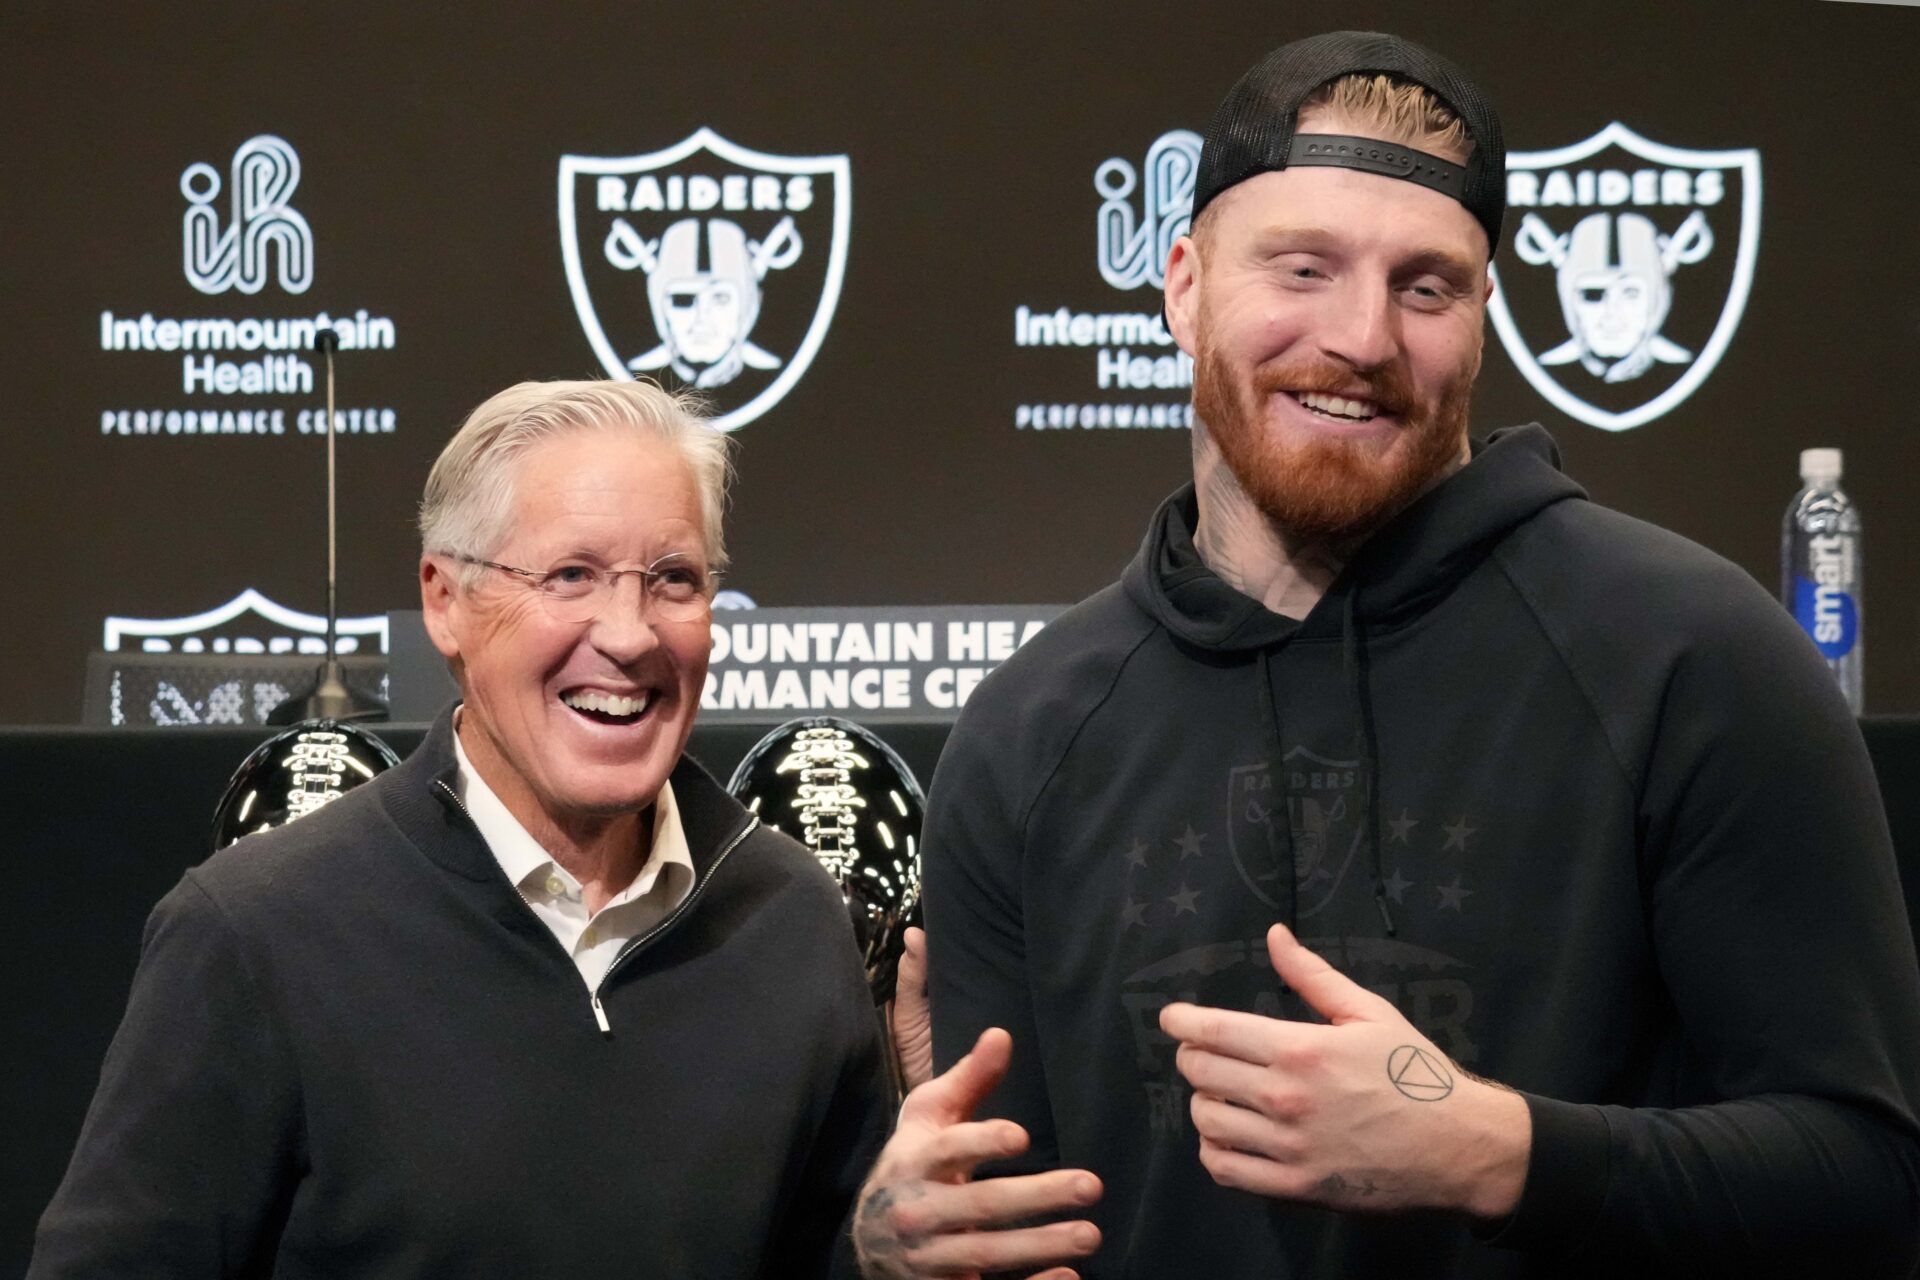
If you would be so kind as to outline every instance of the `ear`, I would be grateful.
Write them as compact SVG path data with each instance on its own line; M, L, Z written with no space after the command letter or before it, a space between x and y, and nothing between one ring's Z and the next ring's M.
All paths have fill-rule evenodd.
M1168 328L1180 348L1190 356L1196 353L1195 337L1199 295L1199 279L1200 265L1197 244L1190 235L1181 235L1170 249L1164 273L1164 301Z
M426 631L435 647L449 663L457 665L460 657L454 616L462 607L462 599L452 564L444 556L422 555L419 568L423 614Z

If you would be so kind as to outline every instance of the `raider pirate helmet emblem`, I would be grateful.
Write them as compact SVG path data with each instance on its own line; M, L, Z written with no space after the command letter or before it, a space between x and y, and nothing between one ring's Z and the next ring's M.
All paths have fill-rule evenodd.
M1750 291L1758 240L1761 188L1758 150L1696 151L1656 144L1615 122L1583 142L1556 151L1507 153L1508 209L1519 216L1508 260L1497 262L1490 312L1500 338L1525 378L1558 409L1589 425L1616 431L1642 425L1674 409L1706 380L1732 340Z
M1595 213L1582 218L1569 233L1556 236L1536 213L1526 214L1516 238L1515 252L1527 264L1554 266L1563 316L1572 336L1567 341L1538 357L1543 366L1557 366L1577 360L1594 376L1612 384L1644 375L1655 360L1684 365L1692 362L1695 354L1664 337L1660 331L1672 304L1671 278L1679 265L1696 263L1712 251L1713 238L1703 215L1696 209L1673 236L1660 235L1648 217L1634 213Z
M1244 884L1262 903L1276 910L1285 910L1291 898L1298 920L1310 918L1327 906L1339 888L1363 841L1358 759L1332 759L1298 746L1286 753L1278 780L1267 764L1237 766L1228 772L1228 851ZM1286 835L1277 842L1275 824L1287 823ZM1281 859L1291 862L1292 887L1287 884L1289 869Z
M666 375L707 392L716 404L715 426L728 431L752 421L774 406L805 374L831 323L844 274L850 216L850 166L847 156L783 157L749 150L704 129L660 153L621 158L564 156L559 172L559 218L566 275L584 332L607 372L617 378Z

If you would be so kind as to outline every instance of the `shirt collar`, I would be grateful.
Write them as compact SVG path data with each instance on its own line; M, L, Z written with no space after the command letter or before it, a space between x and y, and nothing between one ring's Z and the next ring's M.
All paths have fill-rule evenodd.
M571 892L579 890L579 884L520 823L472 765L459 735L460 708L455 709L453 725L457 791L490 851L512 883L520 886L533 877L558 874ZM695 871L671 782L664 779L653 806L651 849L635 880L608 905L636 898L652 890L667 867L681 867L685 873L671 878L690 888Z

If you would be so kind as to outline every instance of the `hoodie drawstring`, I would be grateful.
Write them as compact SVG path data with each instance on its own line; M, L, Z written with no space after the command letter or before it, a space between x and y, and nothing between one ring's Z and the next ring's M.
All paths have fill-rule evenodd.
M1349 592L1343 601L1342 666L1355 711L1364 763L1364 786L1362 836L1367 846L1374 900L1388 939L1398 935L1390 908L1383 866L1379 797L1381 793L1379 747L1370 694L1369 662L1356 606L1357 592ZM1286 885L1285 924L1297 933L1298 913L1298 886L1295 871L1291 805L1287 794L1282 715L1274 693L1270 650L1260 650L1255 659L1266 725L1270 733L1273 787L1266 833L1269 854Z
M1371 703L1367 654L1356 608L1357 590L1351 590L1344 600L1342 637L1343 665L1355 706L1365 764L1365 803L1364 836L1368 843L1375 901L1389 938L1395 937L1397 932L1390 910L1382 862L1380 831L1380 766L1378 742Z
M1286 796L1283 736L1279 707L1274 694L1270 667L1272 652L1263 649L1256 654L1255 662L1258 672L1262 701L1268 713L1264 720L1272 735L1272 784L1266 833L1269 855L1286 886L1286 923L1290 931L1297 932L1298 912L1297 880L1293 863L1294 855L1290 804Z

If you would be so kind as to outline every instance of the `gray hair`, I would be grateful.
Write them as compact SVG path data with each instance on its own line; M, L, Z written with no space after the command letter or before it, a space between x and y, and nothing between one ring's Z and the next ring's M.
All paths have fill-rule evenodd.
M670 393L651 381L524 381L495 394L473 411L438 456L427 480L418 518L423 552L478 559L492 555L511 533L517 465L527 452L544 441L575 432L596 430L633 433L674 445L687 464L700 495L704 549L711 570L726 567L722 519L731 472L730 437L709 425L697 396L687 392ZM471 589L481 572L475 565L461 565L462 586Z

